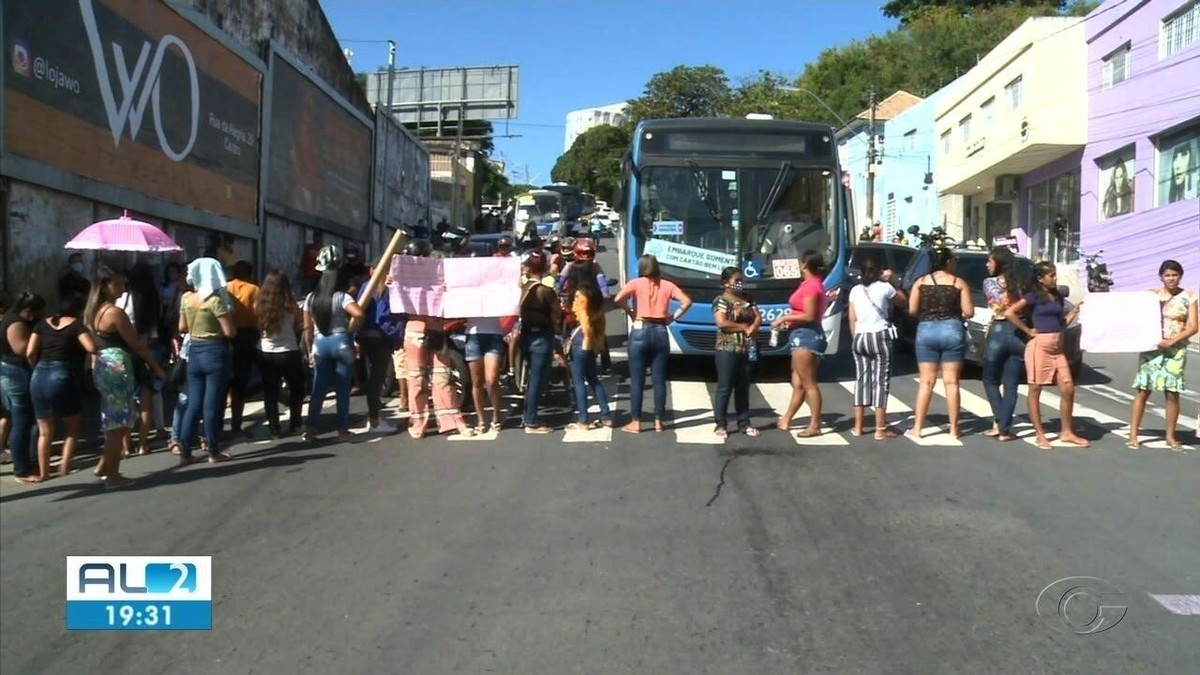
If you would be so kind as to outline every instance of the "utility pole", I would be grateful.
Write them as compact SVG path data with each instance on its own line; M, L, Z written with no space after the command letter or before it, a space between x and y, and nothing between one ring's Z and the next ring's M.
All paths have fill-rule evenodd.
M454 227L459 225L458 219L460 198L459 185L459 178L460 172L459 165L463 133L463 115L465 111L465 107L460 104L458 112L457 127L453 153L452 154L452 188L451 223Z
M869 140L867 157L868 163L867 171L866 206L868 225L873 229L875 221L874 203L875 191L876 145L876 94L873 89L868 92L869 102L869 123L868 136Z
M392 114L393 96L393 90L395 67L397 48L394 40L388 40L389 50L388 75L389 79L387 89L387 111L389 118Z

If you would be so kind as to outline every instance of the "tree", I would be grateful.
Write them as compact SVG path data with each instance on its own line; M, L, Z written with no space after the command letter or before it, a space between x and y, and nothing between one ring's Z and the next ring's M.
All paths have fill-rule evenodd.
M551 179L579 186L588 192L605 199L614 194L620 180L620 161L630 144L631 137L628 128L607 125L602 125L589 129L575 139L570 149L559 158L551 172Z
M719 116L727 111L731 96L728 79L723 69L709 65L695 67L680 65L669 71L656 74L649 80L641 97L630 100L627 113L631 126L644 119L652 119Z
M808 108L803 99L805 95L801 92L788 91L792 84L790 78L761 69L757 76L742 78L732 95L728 111L729 116L742 117L752 113L767 114L780 119L796 119L809 120L813 119Z
M902 24L907 24L931 9L945 9L962 16L997 7L1020 7L1046 9L1059 13L1063 11L1067 4L1066 0L889 0L882 8L884 15L893 18L899 18Z

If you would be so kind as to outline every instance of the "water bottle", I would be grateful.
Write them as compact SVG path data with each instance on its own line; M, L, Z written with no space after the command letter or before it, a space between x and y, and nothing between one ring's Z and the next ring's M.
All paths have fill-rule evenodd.
M758 360L758 354L757 339L754 337L748 337L747 350L748 361L755 362Z
M775 348L779 346L779 344L781 333L781 328L772 328L770 335L769 342L769 347Z

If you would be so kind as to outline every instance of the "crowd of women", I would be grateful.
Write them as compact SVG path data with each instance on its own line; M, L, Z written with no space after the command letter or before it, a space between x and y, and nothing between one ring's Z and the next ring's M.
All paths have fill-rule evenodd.
M321 246L312 264L320 275L314 290L298 302L287 274L275 268L255 285L251 265L240 261L228 271L214 258L197 258L185 268L171 264L160 288L141 265L126 272L100 265L85 296L68 291L53 310L34 292L0 298L0 400L4 405L0 444L8 443L17 481L34 484L51 478L52 442L63 432L61 474L69 473L83 426L80 395L87 373L99 394L104 447L94 472L111 488L130 484L120 472L121 459L133 454L131 428L140 423L138 454L147 454L156 418L155 397L162 390L177 392L169 447L183 465L198 461L198 449L213 463L231 459L221 448L225 439L244 437L243 412L251 368L260 371L267 427L275 438L299 432L305 441L316 439L325 398L334 393L336 434L351 437L350 399L358 361L364 362L369 431L385 435L397 431L384 411L383 382L392 370L400 384L400 410L409 412L408 434L415 439L436 432L469 436L502 430L506 416L499 382L520 355L529 372L521 424L527 434L551 433L538 411L556 364L573 386L577 418L567 429L583 430L614 426L615 415L596 361L607 359L605 315L610 285L595 258L595 242L585 238L545 250L539 245L521 257L520 301L514 318L473 317L457 320L393 312L383 285L358 302L371 271L331 246ZM853 436L867 434L867 407L874 410L873 438L881 441L899 436L886 419L896 334L891 307L904 306L917 322L915 347L920 382L908 435L922 437L938 377L945 387L950 435L961 436L959 381L966 349L965 322L976 310L950 248L931 251L932 268L905 293L891 272L869 258L847 300L855 371ZM1028 279L1009 248L992 249L984 286L989 318L983 382L994 415L988 437L1011 442L1020 375L1028 381L1029 416L1039 448L1051 448L1039 400L1043 388L1056 385L1061 393L1061 441L1085 448L1090 443L1075 432L1073 413L1075 384L1062 351L1062 334L1080 311L1060 296L1054 264L1039 262ZM630 417L620 429L640 433L647 369L650 373L654 431L666 430L668 326L690 310L693 300L662 275L656 257L644 255L635 277L611 299L629 318ZM755 376L763 316L735 266L721 273L722 292L711 303L716 325L714 435L728 436L731 398L737 432L759 436L750 416L749 391ZM1152 391L1164 391L1167 405L1166 443L1181 450L1177 432L1189 338L1198 332L1197 295L1182 288L1183 267L1170 259L1161 265L1162 343L1139 357L1128 445L1137 448L1146 403ZM802 258L801 281L789 301L790 309L771 323L772 339L785 334L790 356L792 395L776 426L786 431L805 403L810 417L798 437L821 435L822 394L816 371L827 346L821 323L827 301L822 257L810 252ZM465 357L472 376L475 425L469 424L451 373L448 332L464 323ZM402 253L420 257L436 253L429 240L411 239ZM446 254L466 253L466 232L447 238ZM281 384L286 384L287 430L280 417ZM495 255L514 255L507 236ZM599 406L598 420L589 414L589 393Z

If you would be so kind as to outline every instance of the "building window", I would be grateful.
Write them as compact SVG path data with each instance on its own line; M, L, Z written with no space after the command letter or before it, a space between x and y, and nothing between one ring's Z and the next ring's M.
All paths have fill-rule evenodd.
M1134 201L1135 149L1132 145L1096 160L1100 171L1099 193L1102 197L1100 201L1100 218L1104 220L1133 212L1135 205Z
M916 128L907 132L904 136L904 143L903 147L906 152L913 152L916 148Z
M1163 19L1162 24L1160 46L1160 56L1164 58L1169 57L1185 49L1200 39L1200 0L1194 0Z
M951 146L951 134L950 130L946 130L940 135L942 154L949 154Z
M1131 58L1130 43L1127 43L1104 58L1103 65L1103 88L1108 89L1128 79L1130 75Z
M995 97L991 97L984 102L980 107L981 115L983 122L983 129L985 130L990 127L994 118L994 109Z
M1030 187L1028 194L1029 213L1028 232L1030 239L1030 257L1035 260L1044 259L1059 263L1070 263L1078 260L1080 212L1080 169L1075 169Z
M1021 107L1023 100L1023 78L1019 76L1005 86L1005 93L1009 106L1009 110L1016 110Z
M1184 200L1197 198L1200 184L1200 119L1196 119L1183 129L1161 136L1155 143L1158 153L1157 205L1161 206Z
M971 115L968 115L959 121L958 125L960 132L960 139L964 144L969 142L971 137Z

